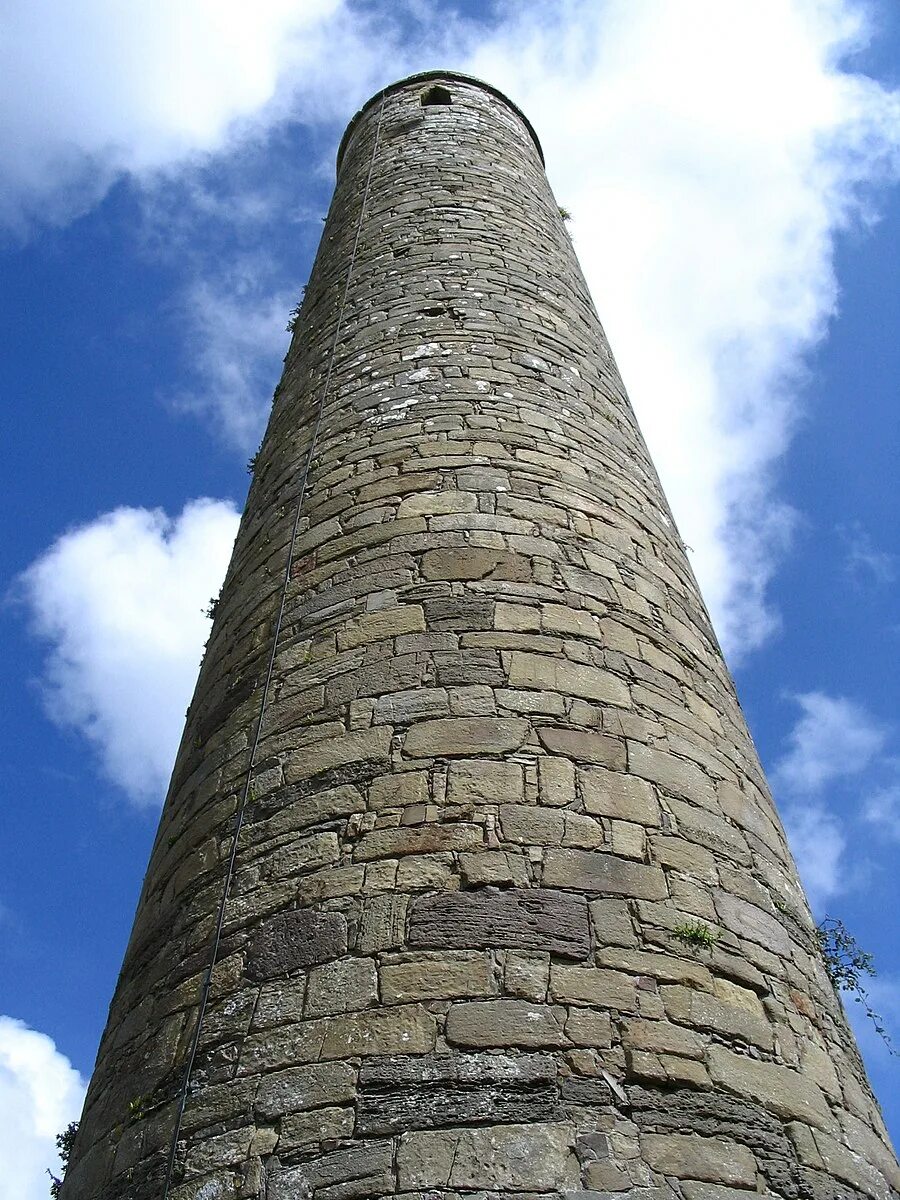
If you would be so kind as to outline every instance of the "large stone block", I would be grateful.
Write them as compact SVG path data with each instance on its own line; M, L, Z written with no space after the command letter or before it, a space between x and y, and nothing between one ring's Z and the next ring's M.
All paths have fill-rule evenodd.
M321 1047L321 1059L333 1059L363 1057L374 1055L429 1052L434 1048L436 1033L435 1018L420 1005L408 1005L381 1009L370 1009L350 1017L341 1017L329 1019Z
M373 960L368 958L351 958L334 961L311 969L308 975L305 1011L308 1018L352 1012L365 1008L376 1000L378 993L377 973Z
M727 1186L756 1188L757 1166L754 1156L746 1147L735 1142L695 1136L674 1134L644 1134L641 1139L641 1148L644 1159L653 1170L676 1178L713 1182Z
M503 657L508 661L508 681L511 688L535 688L557 692L563 695L616 706L627 707L629 703L628 687L621 679L607 671L595 667L574 663L542 654L513 651Z
M586 811L593 814L649 825L657 825L659 821L659 805L652 787L647 781L622 773L596 767L578 771L578 779Z
M398 1159L399 1186L404 1190L443 1187L491 1193L496 1191L545 1192L559 1193L579 1184L578 1164L573 1151L574 1132L569 1125L535 1124L498 1125L487 1129L411 1133L401 1138Z
M311 1064L266 1075L260 1082L253 1107L257 1116L263 1120L274 1120L287 1113L351 1102L356 1092L356 1070L351 1064L337 1062Z
M641 899L656 900L663 899L668 893L663 871L658 868L620 858L608 853L566 849L548 851L545 857L543 876L544 884L551 887L570 888L592 893L617 894Z
M347 778L337 781L345 782L383 771L389 766L392 735L393 731L389 726L379 726L369 729L346 732L339 736L312 743L286 759L284 765L284 778L287 783L303 782L323 774L344 772Z
M711 1045L707 1053L707 1063L712 1079L736 1094L752 1098L784 1119L796 1119L826 1130L833 1125L833 1119L821 1090L799 1072L775 1063L764 1062L734 1053L719 1045Z
M564 1011L554 1007L510 999L510 1000L476 1001L452 1004L447 1017L446 1036L452 1044L476 1048L505 1047L539 1048L565 1046L566 1039L563 1029Z
M285 976L294 971L340 957L347 949L347 920L340 914L307 909L296 909L276 914L256 927L250 938L247 959L247 974L252 979L261 981Z
M457 952L451 955L430 955L406 961L383 963L379 971L382 1001L389 1004L417 1001L451 999L469 996L486 996L495 992L491 963L487 955L475 953L465 954Z
M583 897L546 889L511 888L504 890L470 890L426 896L415 901L410 912L409 941L410 946L460 948L505 947L542 950L570 959L584 959L590 952L590 932L587 904Z
M477 1125L519 1121L549 1121L559 1116L559 1096L556 1062L548 1055L494 1053L368 1059L360 1071L357 1131L360 1136L373 1136L458 1125Z
M403 746L404 753L412 757L469 757L480 754L502 754L517 750L529 735L529 727L526 721L512 718L493 719L461 717L421 722L410 729L405 738Z
M626 765L625 745L623 740L598 733L561 726L541 726L536 731L541 743L548 752L563 755L580 762L602 766L612 770L623 771Z

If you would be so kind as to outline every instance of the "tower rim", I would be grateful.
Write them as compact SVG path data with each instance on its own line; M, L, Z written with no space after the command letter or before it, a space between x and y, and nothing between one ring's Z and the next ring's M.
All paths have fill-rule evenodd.
M336 174L339 175L347 146L361 119L372 107L384 97L408 85L440 80L459 81L474 85L498 98L510 108L524 124L536 147L542 166L546 165L542 146L533 125L520 107L498 88L480 78L462 72L445 69L434 69L428 71L413 73L389 84L372 95L360 108L351 119L346 128L340 142L336 158Z

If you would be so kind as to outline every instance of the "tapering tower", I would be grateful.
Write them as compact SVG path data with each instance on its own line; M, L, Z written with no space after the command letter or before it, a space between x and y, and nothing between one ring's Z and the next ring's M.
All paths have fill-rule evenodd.
M546 178L532 126L495 88L453 73L430 73L385 88L352 121L340 149L337 188L276 398L195 695L63 1194L66 1200L325 1200L368 1198L736 1200L754 1193L789 1200L889 1200L900 1174L843 1013L817 951L813 923L725 665Z

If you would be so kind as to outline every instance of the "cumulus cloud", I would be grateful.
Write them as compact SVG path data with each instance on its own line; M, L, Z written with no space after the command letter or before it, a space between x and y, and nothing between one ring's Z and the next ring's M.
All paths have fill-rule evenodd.
M286 318L297 299L295 294L286 290L271 295L260 285L270 277L264 266L254 270L232 271L215 279L197 278L187 287L182 306L186 322L185 348L195 386L172 397L175 408L204 414L225 441L242 452L252 452L260 441L268 415L270 400L287 345Z
M802 711L786 739L788 749L775 764L771 777L776 790L783 796L786 832L813 909L821 911L826 901L858 882L861 859L847 865L848 828L859 819L878 826L892 836L900 836L900 786L872 787L872 780L887 773L896 777L896 762L887 752L889 730L859 703L820 692L809 692L792 697ZM868 798L838 803L838 785L852 781L853 791Z
M793 697L803 712L788 737L789 750L776 762L773 778L776 786L794 794L815 794L836 779L858 774L867 768L884 749L887 731L865 708L854 701L817 692L810 692Z
M202 498L191 502L173 519L159 509L120 508L63 535L20 576L20 592L30 612L34 632L49 644L41 685L46 711L60 725L76 728L95 745L104 773L138 804L158 804L165 791L209 625L204 611L224 576L238 524L238 514L230 503Z
M58 1175L61 1169L54 1138L80 1116L85 1086L79 1074L58 1050L51 1038L8 1016L0 1016L0 1161L3 1165L0 1175L0 1200L46 1200L49 1190L48 1168Z
M827 901L845 889L846 873L843 859L847 844L847 839L841 823L836 816L820 803L790 805L785 810L784 816L787 835L810 905L815 912L820 913Z
M893 840L900 841L900 783L876 789L866 801L863 807L863 817L869 823L877 827L879 831Z
M37 4L24 0L12 0L4 6L0 59L0 101L5 117L0 135L0 159L6 177L0 219L17 229L36 219L64 220L96 202L119 175L150 172L222 148L228 140L243 136L262 112L272 120L279 111L279 88L285 76L315 80L327 59L326 38L345 32L342 0L257 0L251 21L239 0L134 0L125 6L114 0L84 0L76 6L60 0Z
M854 583L860 586L884 585L893 582L897 576L897 557L877 547L868 531L858 522L838 525L836 531L844 547L844 570Z

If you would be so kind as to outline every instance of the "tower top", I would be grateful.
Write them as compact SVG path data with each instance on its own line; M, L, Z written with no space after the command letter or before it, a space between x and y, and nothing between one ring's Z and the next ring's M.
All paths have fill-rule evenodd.
M448 70L432 70L407 76L388 85L370 97L350 121L344 133L338 150L336 162L336 173L340 173L343 157L347 146L364 114L384 97L406 87L429 83L436 84L441 83L460 82L476 87L497 97L514 112L525 126L536 147L542 164L545 162L540 141L530 121L523 111L498 88L476 77L464 73Z

